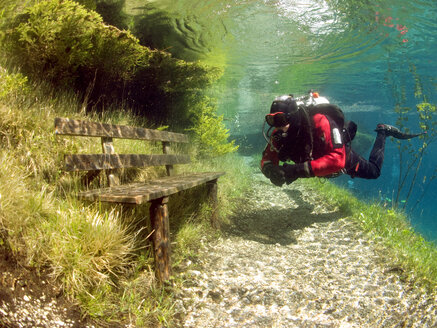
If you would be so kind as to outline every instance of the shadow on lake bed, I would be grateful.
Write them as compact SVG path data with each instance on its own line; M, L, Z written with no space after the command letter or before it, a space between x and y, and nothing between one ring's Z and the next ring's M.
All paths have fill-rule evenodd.
M297 244L296 238L300 231L316 223L322 223L335 221L348 215L337 209L333 211L325 210L320 211L320 206L311 195L304 195L301 190L288 187L280 188L275 188L264 182L260 182L253 191L240 201L228 223L223 225L223 230L226 234L241 237L245 239L267 244L278 244L282 245Z

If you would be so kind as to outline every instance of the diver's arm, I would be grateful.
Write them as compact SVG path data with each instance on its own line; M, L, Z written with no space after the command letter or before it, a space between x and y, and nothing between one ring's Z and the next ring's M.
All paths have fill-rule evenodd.
M271 136L269 144L268 142L263 152L263 154L260 165L261 165L261 171L265 174L264 170L266 166L273 165L278 166L279 162L278 153L275 141Z
M272 138L271 138L269 143L267 144L262 156L261 165L261 171L274 185L278 186L282 186L286 182L283 168L279 164L279 160L278 155L277 146Z

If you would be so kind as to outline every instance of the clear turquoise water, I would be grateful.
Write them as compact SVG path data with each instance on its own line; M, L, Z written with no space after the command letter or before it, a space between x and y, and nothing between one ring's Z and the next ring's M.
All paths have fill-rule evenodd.
M374 135L373 130L378 122L395 123L397 116L394 110L395 105L413 107L422 100L415 97L416 86L420 84L424 96L432 103L437 104L437 61L437 2L433 0L414 1L400 0L381 1L353 0L320 1L316 0L212 1L180 0L138 1L126 0L126 12L137 18L145 18L150 26L162 26L162 36L155 41L154 46L167 49L176 56L187 59L205 59L224 68L224 75L219 84L211 92L219 101L219 108L233 137L240 140L248 137L255 146L263 141L261 131L263 118L275 96L290 93L298 95L310 89L317 90L344 110L347 117L358 123L360 131ZM431 144L422 164L417 183L407 205L413 225L430 240L437 240L437 178L429 185L424 198L419 198L423 191L422 181L436 170L437 142ZM390 206L399 178L400 158L396 143L388 141L382 176L377 180L370 181L340 177L336 182L352 190L362 198L378 200ZM411 113L407 124L413 130L417 130L417 114Z

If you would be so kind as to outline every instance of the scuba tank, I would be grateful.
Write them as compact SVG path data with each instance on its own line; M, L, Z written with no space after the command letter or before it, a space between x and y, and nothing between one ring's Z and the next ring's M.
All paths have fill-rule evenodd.
M320 106L314 107L317 105L330 104L327 98L319 96L319 94L310 90L307 95L298 98L298 103L306 107L308 111L310 116L320 113L328 116L335 121L338 126L341 130L342 135L344 144L349 144L354 138L356 134L357 130L357 124L352 121L345 121L344 113L339 107L334 105L326 106Z
M302 105L308 107L314 105L325 104L329 104L329 102L327 98L323 97L320 96L318 92L313 92L313 90L309 90L307 94L303 96L296 98L296 100L298 105Z

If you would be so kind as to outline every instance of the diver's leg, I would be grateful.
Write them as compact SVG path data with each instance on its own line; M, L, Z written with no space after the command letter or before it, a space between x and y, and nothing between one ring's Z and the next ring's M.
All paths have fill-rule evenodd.
M384 159L385 141L386 137L384 132L378 132L378 133L368 161L358 154L351 149L350 158L347 170L347 174L351 175L351 177L358 177L368 179L375 179L379 177L381 173L381 169L383 164Z
M379 177L381 171L384 159L384 155L385 147L386 136L385 132L381 131L377 133L377 138L376 136L375 142L369 157L369 162L373 163L376 167L378 171L378 175Z

